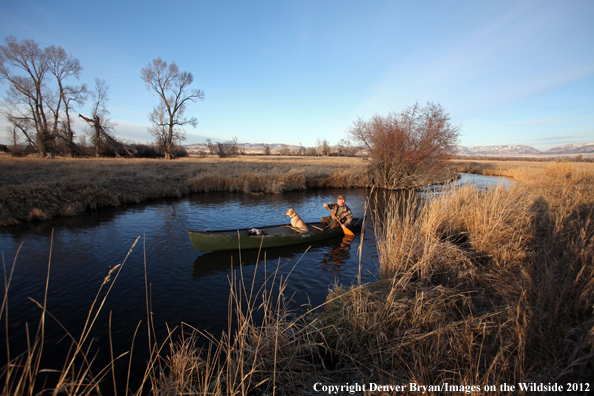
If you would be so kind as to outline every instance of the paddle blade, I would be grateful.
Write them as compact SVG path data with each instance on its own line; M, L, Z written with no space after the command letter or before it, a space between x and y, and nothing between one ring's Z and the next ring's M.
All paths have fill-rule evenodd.
M334 214L331 209L328 208L332 217L340 224L343 230L345 235L350 236L354 236L354 234L351 230L347 228L342 226L342 224L339 220Z

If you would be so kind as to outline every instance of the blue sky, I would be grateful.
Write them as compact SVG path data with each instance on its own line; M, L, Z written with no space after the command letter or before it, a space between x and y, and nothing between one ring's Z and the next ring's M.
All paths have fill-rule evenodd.
M315 145L319 138L334 144L347 137L347 132L355 120L401 110L415 103L438 102L446 109L454 123L461 125L461 146L524 144L543 150L564 144L594 142L594 0L536 1L296 1L110 1L0 0L0 40L10 35L20 39L33 39L43 46L60 45L80 60L84 68L81 80L92 86L95 78L105 79L110 88L109 108L119 137L140 142L150 141L147 115L157 103L140 78L140 69L157 56L195 74L193 87L204 90L206 100L190 105L186 113L199 119L196 129L188 128L186 144L203 142L205 138L223 142L237 136L239 142ZM0 120L0 142L5 141L6 120ZM2 97L7 86L0 85ZM76 110L85 114L87 107Z

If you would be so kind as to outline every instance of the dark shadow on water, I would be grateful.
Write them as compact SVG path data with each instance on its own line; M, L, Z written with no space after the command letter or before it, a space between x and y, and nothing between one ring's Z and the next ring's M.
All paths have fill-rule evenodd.
M249 267L265 261L282 264L292 261L297 261L304 254L316 252L324 257L320 262L320 270L339 277L342 272L341 265L351 258L350 252L352 237L335 237L307 244L295 245L283 247L260 249L248 249L240 251L215 251L202 254L194 260L191 280L195 281L208 276L219 273L229 273L232 268L238 268L240 262L243 267Z

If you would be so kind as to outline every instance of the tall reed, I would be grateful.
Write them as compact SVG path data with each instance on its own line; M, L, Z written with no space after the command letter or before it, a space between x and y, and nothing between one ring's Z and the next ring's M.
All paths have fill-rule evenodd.
M272 274L266 275L266 262L264 261L265 282L259 288L255 283L256 272L262 271L262 263L257 263L252 280L245 279L241 267L232 270L229 280L230 288L227 330L217 337L189 327L189 335L183 334L178 342L172 342L170 347L171 353L167 359L167 369L157 379L159 394L166 395L194 394L199 395L249 395L253 394L284 395L298 394L311 388L313 378L324 378L315 362L319 360L319 344L313 341L311 326L304 315L289 310L285 293L287 282L278 272L280 260ZM208 339L207 347L196 348L197 339Z
M511 188L500 187L484 192L464 188L435 198L424 205L415 202L405 210L395 210L376 220L382 287L334 291L341 299L326 320L338 329L325 337L335 349L349 352L344 358L338 355L341 364L349 365L355 355L361 367L374 367L378 370L366 370L366 375L379 381L415 382L429 384L452 384L485 386L523 382L588 382L592 377L594 350L594 320L592 313L594 290L594 175L564 165L554 165L539 172L519 172L524 178L516 181Z
M134 341L131 350L118 356L114 355L111 337L111 313L109 319L110 363L103 367L96 367L96 357L93 346L92 330L119 275L138 241L139 236L131 247L123 261L111 269L103 280L82 324L82 329L78 338L62 325L59 320L47 308L49 283L51 268L51 249L47 274L44 301L31 300L40 308L40 320L36 331L32 332L28 324L24 324L27 337L27 349L15 356L10 347L8 301L12 277L16 265L18 251L12 265L8 270L3 255L4 281L4 292L0 314L0 321L4 321L7 347L6 363L0 370L0 380L2 384L2 395L24 396L29 395L100 395L105 393L117 395L119 390L126 394L144 394L146 385L150 383L150 373L158 367L162 346L155 342L150 345L151 351L143 378L137 381L138 389L132 391L129 387ZM50 322L61 327L70 344L61 367L45 367L50 362L45 360L44 352L46 328ZM116 363L127 357L129 360L126 386L116 383ZM149 332L154 334L154 328L150 316L147 323ZM134 339L139 328L137 327Z

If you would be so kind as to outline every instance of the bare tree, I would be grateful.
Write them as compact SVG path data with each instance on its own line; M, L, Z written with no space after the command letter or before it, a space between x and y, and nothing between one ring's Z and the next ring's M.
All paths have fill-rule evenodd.
M13 108L17 108L23 117L33 122L36 130L35 142L41 155L45 157L49 145L51 144L50 127L46 114L47 108L44 97L46 89L44 81L48 67L45 53L34 40L27 40L17 41L15 37L10 36L5 39L6 45L0 47L0 75L3 80L7 81L9 85L8 96L6 103Z
M55 77L58 88L56 101L58 102L52 108L54 118L52 134L57 137L60 137L66 141L70 155L72 156L74 151L78 149L74 143L74 130L73 132L70 116L70 110L76 105L82 105L86 100L88 91L86 84L75 86L65 85L65 80L70 77L74 77L78 79L83 69L78 59L74 58L71 54L66 52L62 47L50 46L45 49L46 58L48 63L48 71ZM62 106L64 109L63 121L60 120ZM59 128L61 123L62 128Z
M109 111L107 107L107 104L109 100L109 87L105 81L96 77L94 90L91 93L92 101L91 116L92 122L81 116L84 119L91 125L93 132L93 144L95 151L95 156L100 157L100 146L103 136L107 140L107 136L112 136L115 132L114 124L109 117Z
M227 142L221 143L223 142L216 142L214 145L214 151L220 158L233 157L239 155L239 149L237 143L238 138L234 137L233 139Z
M318 156L318 152L316 147L307 147L305 153L306 156Z
M215 144L213 144L210 138L207 138L206 141L207 146L210 154L215 154Z
M370 161L370 170L375 186L390 189L412 189L427 185L443 168L443 161L449 158L454 154L459 136L460 127L451 124L449 116L439 104L428 103L424 108L416 104L397 114L391 113L384 117L376 115L369 120L358 119L348 133L356 140L363 144L369 153Z
M285 156L289 156L292 154L291 150L289 146L285 144L281 144L279 149L278 151L279 155Z
M79 113L79 117L85 121L90 125L92 132L92 139L96 158L101 156L101 147L103 141L111 148L117 157L127 156L132 157L136 154L136 149L118 141L115 137L115 126L109 117L109 112L107 106L109 98L109 87L104 80L96 78L94 90L89 93L92 98L91 117L86 117Z
M62 134L61 135L68 145L70 154L72 157L75 151L80 151L74 142L74 132L72 128L72 122L70 116L70 112L75 105L83 105L87 98L88 92L86 85L84 84L80 86L68 86L64 87L63 95L64 97L64 107L65 119L63 122Z
M298 151L298 155L302 156L306 155L306 149L302 144L300 141Z
M343 156L356 156L358 149L357 147L352 146L351 141L347 139L341 139L339 142L338 155Z
M271 146L269 144L265 143L263 143L264 153L264 155L271 155Z
M188 88L193 83L193 75L189 72L180 72L177 65L173 62L169 65L158 57L141 70L141 78L145 82L147 89L156 93L159 98L159 103L149 115L152 126L149 131L157 139L157 143L162 145L166 160L172 158L173 149L176 143L185 139L184 132L184 126L189 125L195 127L197 123L196 117L184 118L187 103L205 99L202 90Z
M160 152L164 153L166 159L170 159L174 147L168 147L168 144L171 145L179 140L178 135L172 133L171 138L169 141L170 131L167 125L168 117L166 106L161 101L148 116L151 123L151 126L147 129L151 135L155 137L156 145Z
M320 140L318 137L317 142L317 146L318 148L317 153L320 155L325 156L329 156L330 154L330 147L329 143L326 139Z
M28 115L21 113L18 108L12 108L6 105L0 112L6 118L10 125L8 129L9 137L12 141L14 147L20 146L22 141L21 136L27 141L27 145L36 148L34 128L33 122Z
M35 136L27 136L31 141L35 140L35 144L41 156L54 155L56 139L64 130L69 132L63 136L67 140L68 133L72 132L71 126L59 127L65 123L69 124L68 108L77 100L80 104L84 99L84 86L75 88L65 85L65 81L72 77L78 78L82 70L80 62L60 47L52 46L42 49L37 42L30 40L17 41L14 37L10 36L4 39L6 44L0 47L0 79L9 83L8 96L4 103L12 117L13 121L8 120L14 127L18 125L12 121L21 122L26 119L34 126ZM52 75L55 80L48 79Z

